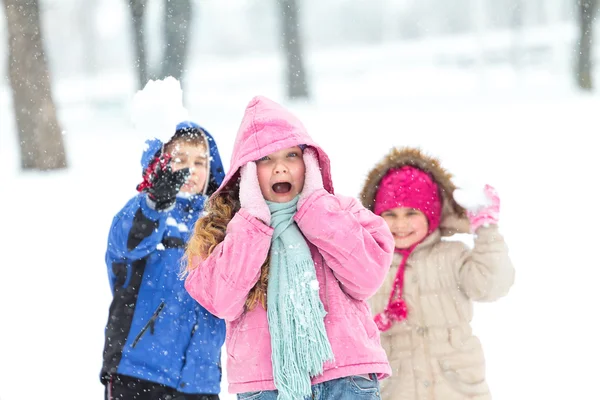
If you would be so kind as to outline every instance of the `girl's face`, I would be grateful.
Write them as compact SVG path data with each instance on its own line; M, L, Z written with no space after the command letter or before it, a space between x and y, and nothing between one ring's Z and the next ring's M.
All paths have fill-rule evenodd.
M302 191L305 177L305 167L302 150L297 146L295 146L272 153L256 161L258 178L261 191L264 198L269 201L280 203L291 201Z
M191 142L180 141L173 144L171 152L171 169L175 171L185 168L189 168L190 175L187 181L180 190L180 192L191 194L198 194L203 192L208 174L208 161L206 147L204 144L195 144Z
M428 230L428 222L426 216L420 211L412 208L398 207L383 212L381 216L387 223L394 238L396 248L401 249L406 249L419 242L427 236Z

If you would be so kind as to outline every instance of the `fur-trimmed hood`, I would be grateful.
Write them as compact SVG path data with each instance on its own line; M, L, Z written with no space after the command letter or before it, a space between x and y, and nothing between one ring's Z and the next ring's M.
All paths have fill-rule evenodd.
M464 209L453 199L453 193L456 187L452 181L452 175L441 166L439 160L426 154L417 148L400 147L394 148L370 171L360 194L360 200L365 207L373 211L375 197L381 180L389 169L410 166L418 168L430 174L439 187L442 204L442 214L439 228L443 236L450 236L456 233L470 233L469 222Z

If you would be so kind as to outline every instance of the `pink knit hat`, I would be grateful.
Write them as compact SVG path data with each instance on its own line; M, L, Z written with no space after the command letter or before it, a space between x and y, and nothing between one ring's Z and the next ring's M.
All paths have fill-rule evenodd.
M404 166L400 168L393 168L389 170L380 182L375 198L374 213L380 215L387 210L398 207L414 208L424 213L427 218L429 225L429 233L433 232L439 226L441 214L441 201L438 186L429 174L417 168L410 166Z
M441 201L438 186L429 174L417 168L409 166L404 166L400 168L389 169L379 184L375 198L374 213L380 216L384 211L398 207L414 208L424 213L429 223L428 235L432 233L439 226L441 214ZM404 270L408 258L418 243L414 243L410 248L395 250L402 255L402 260L399 266L393 285L387 305L383 311L373 318L380 331L386 331L392 327L393 323L405 320L408 313L408 308L403 298L404 280Z

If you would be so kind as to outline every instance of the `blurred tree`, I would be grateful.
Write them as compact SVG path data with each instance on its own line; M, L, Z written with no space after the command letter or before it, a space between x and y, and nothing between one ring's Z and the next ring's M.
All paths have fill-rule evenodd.
M160 70L157 74L151 74L146 55L146 37L144 27L144 20L145 12L148 2L147 0L127 0L131 14L134 32L134 42L136 59L135 64L138 76L139 87L143 88L149 78L156 78L161 79L171 75L182 82L185 69L192 15L192 0L164 0L163 15L163 45L162 60Z
M84 2L78 2L75 7L77 18L74 20L70 28L77 31L81 39L78 43L77 49L80 53L83 60L83 69L87 76L91 76L95 75L97 71L97 67L100 54L98 50L100 46L96 22L98 6L102 0L87 0Z
M148 80L147 63L146 54L145 33L143 24L145 9L147 4L147 0L127 0L132 19L134 34L135 62L134 62L138 76L138 81L140 89L144 87Z
M292 99L301 98L308 98L309 96L303 59L302 41L299 24L298 13L299 11L297 5L296 0L277 0L281 14L281 26L282 48L285 52L286 61L287 93L288 98Z
M44 51L38 0L3 0L7 22L9 46L8 68L13 98L14 111L19 139L21 155L21 169L29 169L48 170L66 168L67 164L61 128L58 121L52 95L51 84L47 62Z
M593 90L592 70L593 64L592 54L593 32L593 24L598 8L598 0L577 0L578 10L578 19L580 31L578 46L578 55L576 73L576 77L579 87L584 90Z
M516 69L521 69L523 62L523 58L525 51L523 48L524 43L523 34L525 14L525 9L524 11L525 4L523 0L513 0L513 1L510 7L510 20L511 36L510 57L512 65Z
M165 0L164 21L164 44L162 69L161 78L172 76L181 81L186 63L189 38L192 16L192 0Z

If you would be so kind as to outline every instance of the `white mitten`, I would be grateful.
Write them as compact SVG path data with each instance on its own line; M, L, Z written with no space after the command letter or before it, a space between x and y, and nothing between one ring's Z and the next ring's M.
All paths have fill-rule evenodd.
M240 172L239 196L241 207L245 209L253 216L259 219L270 226L271 214L261 191L258 179L256 163L252 161L241 167Z
M305 166L305 175L304 186L298 202L298 209L300 209L307 198L316 191L323 188L323 180L318 160L317 150L309 147L303 151L303 158Z

